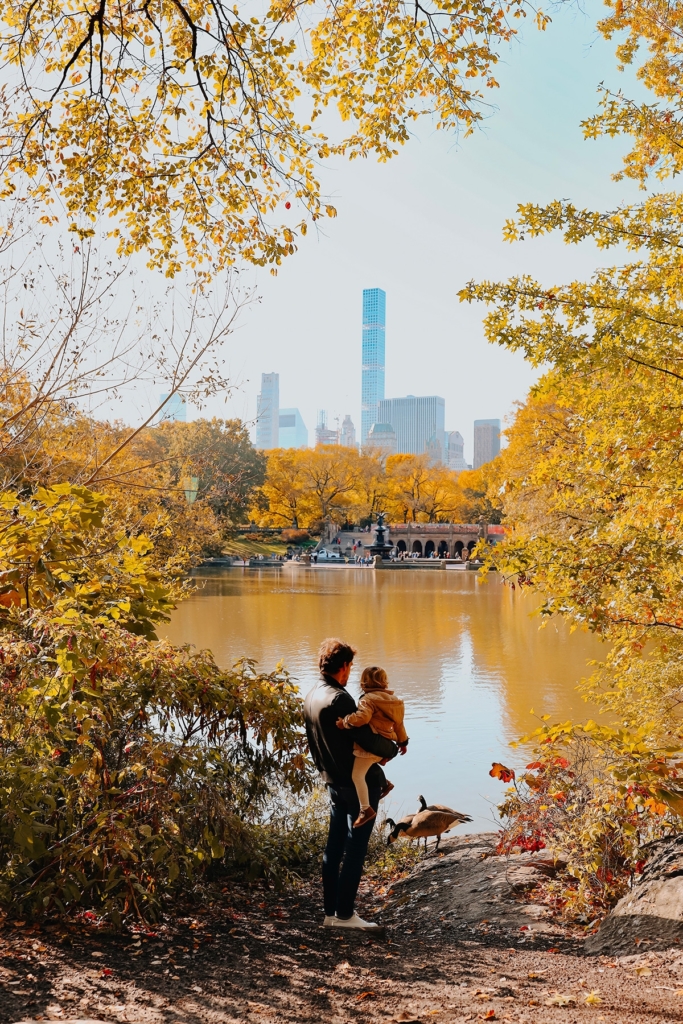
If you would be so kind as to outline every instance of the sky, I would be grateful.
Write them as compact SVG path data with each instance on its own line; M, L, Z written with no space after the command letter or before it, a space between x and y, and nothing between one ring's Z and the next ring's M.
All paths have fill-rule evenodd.
M558 7L546 32L538 32L529 19L514 42L504 49L496 75L501 87L492 97L497 107L468 140L433 130L427 123L388 165L358 160L323 170L323 188L338 211L337 220L326 220L320 233L299 240L299 249L272 278L268 270L242 269L241 286L254 289L260 298L245 309L222 354L234 389L228 399L212 398L200 415L236 416L253 422L262 371L280 373L280 407L299 407L312 441L318 409L326 409L329 424L349 413L360 433L362 288L381 287L387 292L386 397L439 394L446 399L446 430L459 430L465 438L465 456L471 462L474 418L508 417L517 401L523 400L537 373L521 357L487 344L482 327L483 307L460 304L456 293L470 279L503 279L516 273L530 273L548 285L586 276L606 259L590 245L567 247L559 237L508 244L502 240L502 227L519 203L569 199L579 205L605 209L638 195L632 183L613 183L610 175L620 167L621 140L584 141L580 123L598 108L598 83L634 90L615 67L614 44L603 41L594 28L602 8L595 3L581 12L574 7ZM293 225L301 214L291 211Z

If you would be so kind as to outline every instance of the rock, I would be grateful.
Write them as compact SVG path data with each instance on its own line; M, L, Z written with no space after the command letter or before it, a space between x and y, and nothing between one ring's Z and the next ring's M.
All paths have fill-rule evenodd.
M660 841L652 846L650 856L643 872L631 889L616 905L602 923L597 933L586 939L586 951L592 953L633 953L638 940L645 942L648 951L666 949L683 940L683 835Z
M550 918L549 910L545 905L533 902L533 888L565 865L541 853L522 853L510 856L500 856L495 853L500 834L493 832L456 837L441 843L439 854L433 854L420 861L410 874L396 883L383 913L383 919L389 924L426 930L436 928L449 930L474 929L509 933L532 932L556 933L562 931Z

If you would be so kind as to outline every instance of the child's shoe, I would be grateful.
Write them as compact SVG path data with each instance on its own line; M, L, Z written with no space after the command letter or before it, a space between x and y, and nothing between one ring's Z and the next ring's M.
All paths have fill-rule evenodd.
M386 780L385 784L380 794L380 799L383 799L385 797L395 788L393 783L388 780Z
M353 828L358 828L363 826L374 819L376 816L376 812L372 807L368 806L360 811L360 812L353 824Z

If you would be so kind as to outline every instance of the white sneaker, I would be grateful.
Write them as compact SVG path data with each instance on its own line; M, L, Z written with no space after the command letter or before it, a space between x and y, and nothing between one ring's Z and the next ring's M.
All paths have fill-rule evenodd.
M384 926L378 924L374 922L369 922L364 920L354 913L350 919L341 919L335 916L331 921L330 927L342 928L373 932L377 932L384 931Z
M336 919L334 915L325 915L323 923L323 927L327 928L334 927L336 923Z

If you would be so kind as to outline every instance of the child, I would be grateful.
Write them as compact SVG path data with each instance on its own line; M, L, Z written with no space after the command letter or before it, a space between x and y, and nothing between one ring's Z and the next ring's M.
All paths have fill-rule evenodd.
M369 724L373 732L397 743L402 754L406 752L408 737L403 723L404 715L404 702L388 688L388 677L383 669L375 666L363 669L360 683L363 693L358 703L357 711L337 720L336 725L340 730ZM364 825L376 816L375 810L370 806L366 775L371 765L382 760L379 756L369 753L354 742L354 763L352 778L360 804L360 812L353 824L354 829ZM389 781L382 794L383 797L395 787Z

